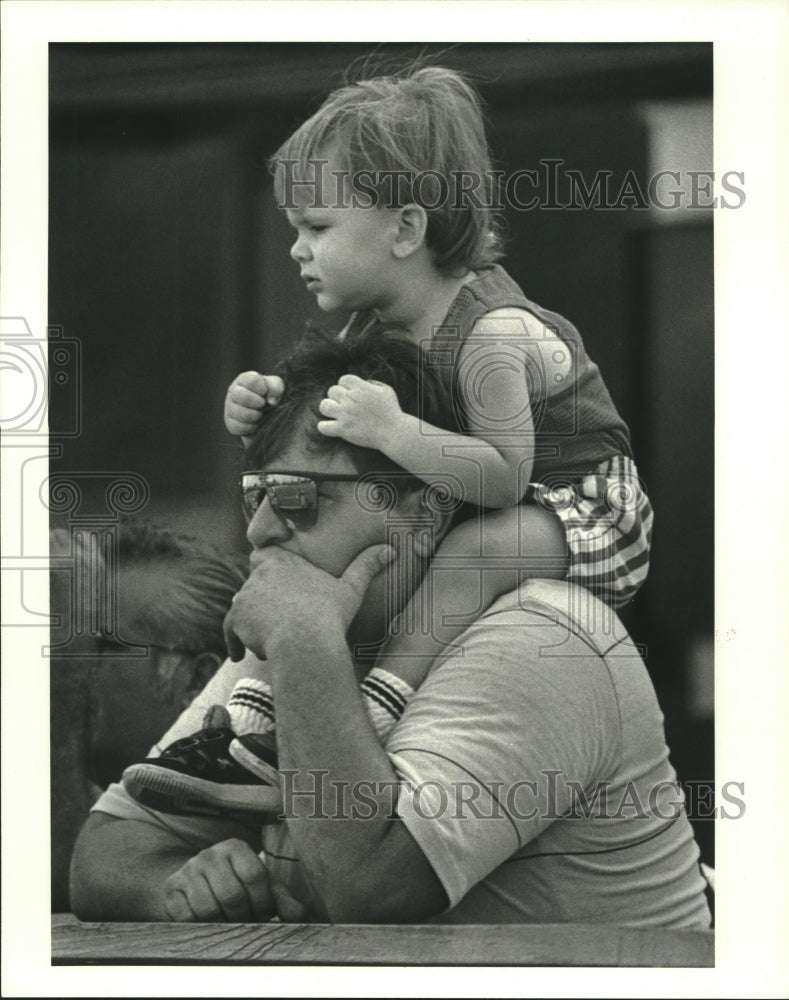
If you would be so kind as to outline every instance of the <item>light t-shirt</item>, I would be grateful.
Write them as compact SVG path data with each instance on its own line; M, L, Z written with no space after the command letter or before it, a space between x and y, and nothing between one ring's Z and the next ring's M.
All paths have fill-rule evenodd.
M708 927L710 922L696 846L665 743L662 716L644 664L615 614L584 590L560 581L529 581L497 602L455 641L462 653L439 658L384 744L401 784L394 798L396 810L440 879L451 905L432 922L610 923L673 927ZM112 815L162 824L196 850L233 834L232 827L219 821L169 816L142 807L114 784L93 808ZM249 674L249 663L225 665L159 745L197 730L205 707L225 702L238 676ZM283 823L269 823L261 831L269 867L302 895L302 872Z
M464 655L438 660L386 743L387 752L402 782L397 811L443 883L452 908L437 920L457 922L596 922L675 927L709 927L710 917L698 864L699 855L664 739L663 718L644 664L616 615L582 589L554 581L531 581L494 604L460 639Z

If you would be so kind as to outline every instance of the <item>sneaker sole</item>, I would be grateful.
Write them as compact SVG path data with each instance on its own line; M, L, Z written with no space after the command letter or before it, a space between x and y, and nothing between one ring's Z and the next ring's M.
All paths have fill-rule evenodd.
M225 815L229 809L235 812L258 813L280 812L282 807L282 798L278 784L269 786L253 785L222 785L192 776L186 776L150 765L133 765L123 773L122 782L129 794L138 801L159 810L189 815Z
M279 772L246 747L238 739L234 739L229 745L229 754L247 770L269 784L274 784L279 788L280 777Z
M166 814L215 820L232 821L245 824L255 824L264 823L279 815L279 811L275 809L254 812L248 809L234 809L230 807L211 806L196 800L175 800L169 796L145 789L141 789L135 800L144 807Z

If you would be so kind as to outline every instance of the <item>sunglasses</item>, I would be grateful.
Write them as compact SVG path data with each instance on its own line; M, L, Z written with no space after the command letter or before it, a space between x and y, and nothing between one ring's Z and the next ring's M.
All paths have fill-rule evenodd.
M303 472L248 471L241 474L240 483L242 507L247 523L251 522L260 505L267 495L272 509L285 524L290 523L294 529L300 530L314 526L317 522L319 505L318 484L324 482L360 482L366 475Z

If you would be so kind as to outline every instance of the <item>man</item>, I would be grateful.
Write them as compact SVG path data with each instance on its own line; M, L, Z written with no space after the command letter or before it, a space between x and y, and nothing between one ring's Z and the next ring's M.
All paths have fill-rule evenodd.
M405 476L381 456L316 433L317 407L326 388L347 371L393 385L403 409L444 427L448 400L430 394L415 351L396 339L350 344L332 341L305 348L284 372L287 390L254 441L251 456L260 469L300 475L318 491L315 524L299 528L275 507L265 490L249 524L252 572L226 620L232 653L244 661L226 664L166 740L190 734L206 706L224 700L253 658L265 658L274 698L284 824L272 817L258 824L168 816L143 808L115 785L100 799L76 846L72 883L75 913L86 920L217 920L316 919L337 922L597 922L704 927L710 925L695 843L667 757L661 717L646 671L618 620L585 592L559 581L532 581L495 603L437 661L382 746L361 704L359 682L372 663L358 654L379 644L390 621L413 591L451 519L420 481ZM277 846L290 842L285 858Z
M102 789L119 778L125 767L145 754L212 677L226 655L222 625L231 601L246 576L240 567L197 541L141 520L120 521L117 533L117 572L111 580L101 552L91 550L89 537L55 528L50 534L52 608L60 622L52 628L51 700L52 907L54 911L68 910L68 868L77 833ZM108 608L98 603L106 583L117 613L116 630L107 635ZM92 618L104 631L92 634L72 626Z

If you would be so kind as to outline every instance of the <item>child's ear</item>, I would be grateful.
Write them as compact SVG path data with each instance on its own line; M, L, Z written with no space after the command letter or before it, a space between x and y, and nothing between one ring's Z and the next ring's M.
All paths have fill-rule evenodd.
M394 256L399 259L404 259L410 256L425 243L427 224L427 215L424 208L416 204L410 204L398 209L398 225L393 250Z

